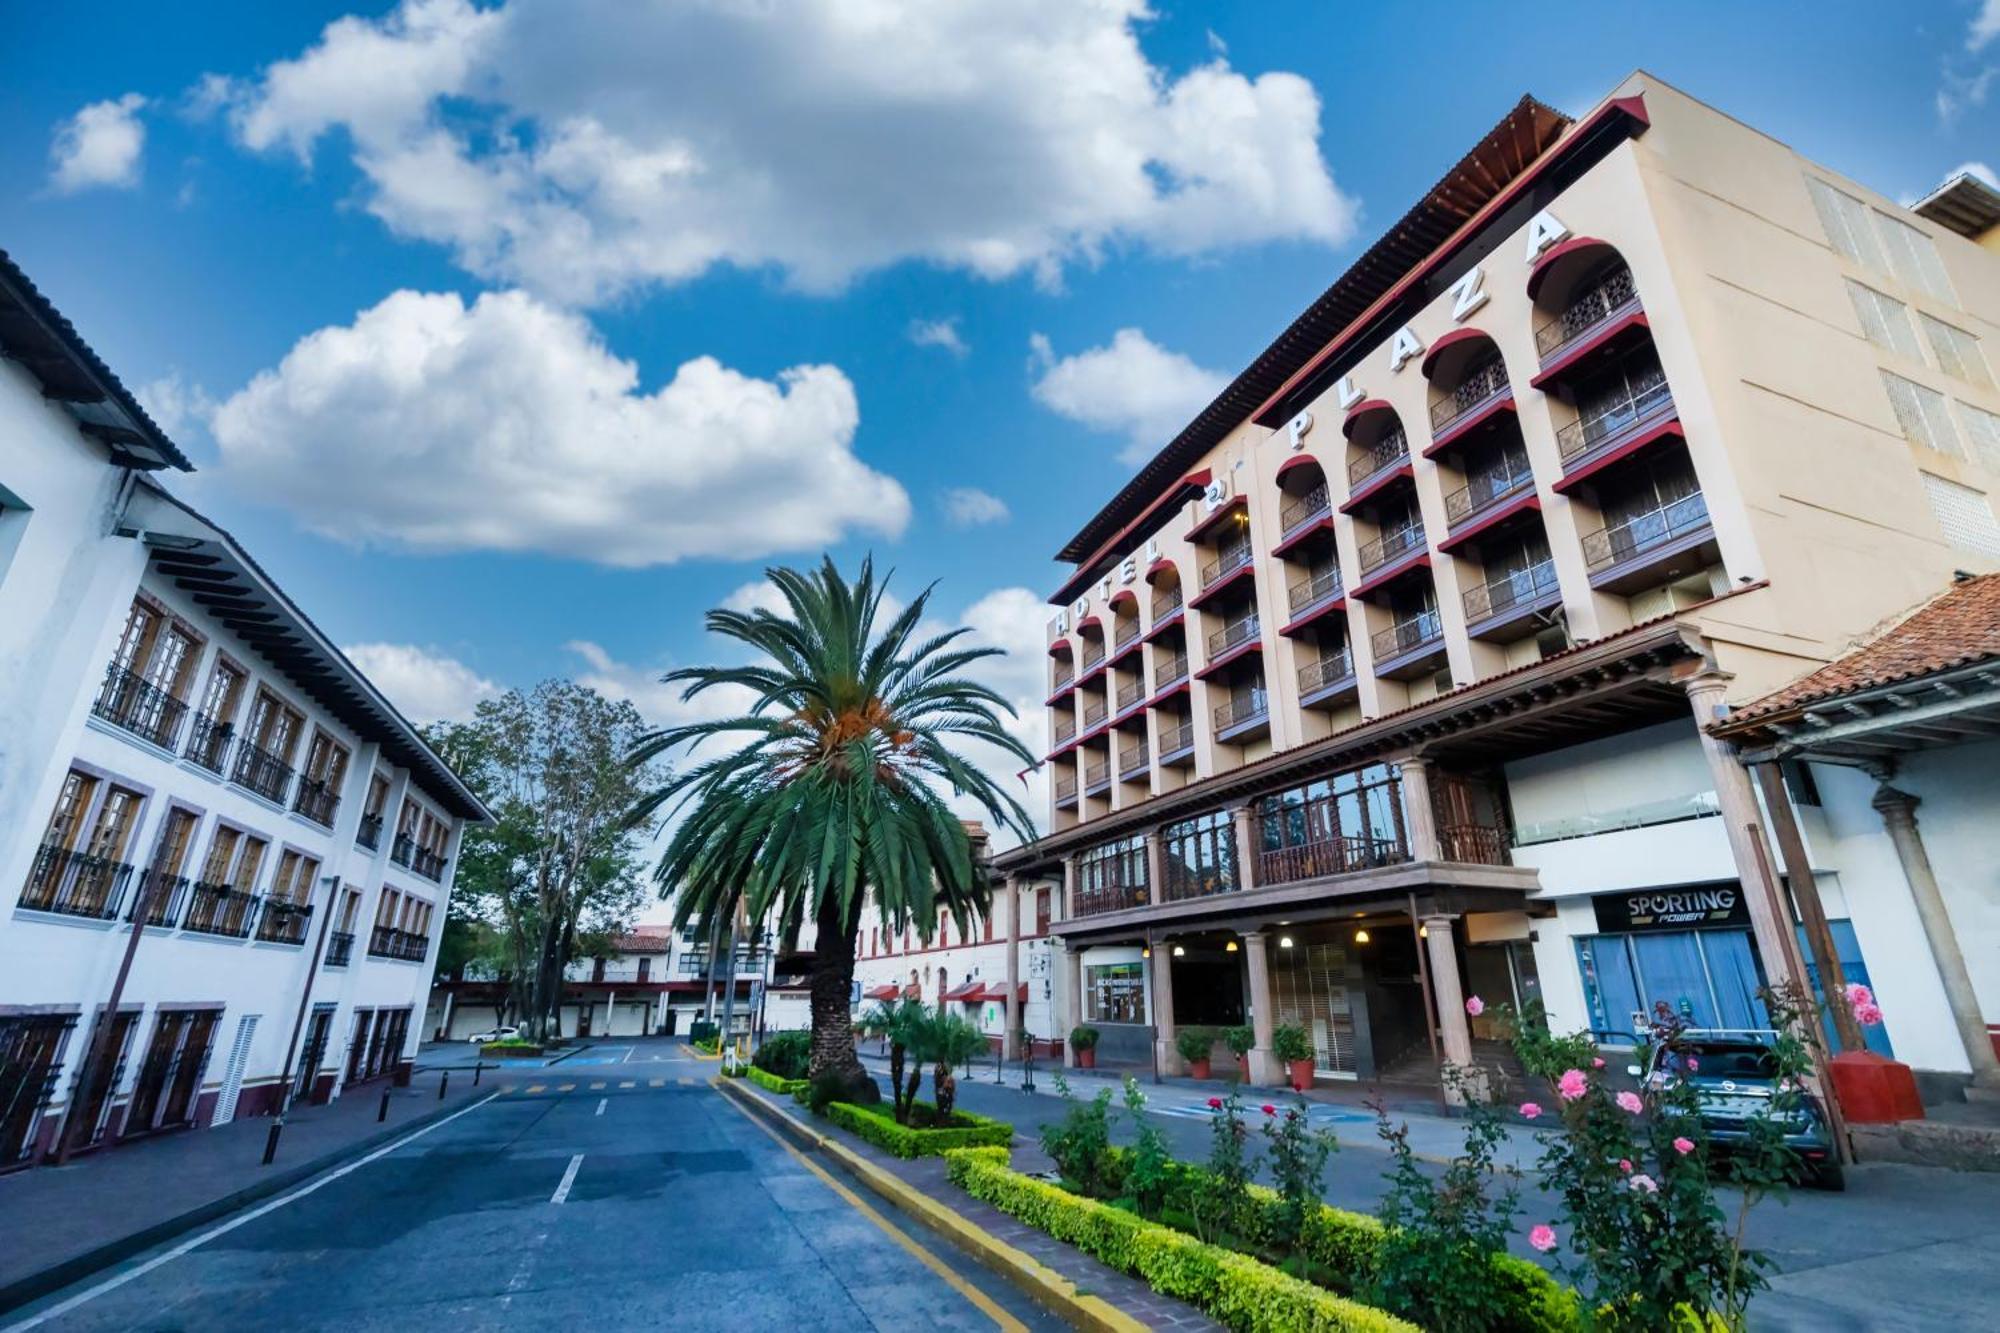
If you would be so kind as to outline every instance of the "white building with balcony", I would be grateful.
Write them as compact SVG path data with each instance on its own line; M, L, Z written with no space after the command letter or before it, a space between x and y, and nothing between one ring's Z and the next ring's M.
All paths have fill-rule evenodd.
M425 998L463 825L487 817L477 798L232 536L169 494L155 478L189 462L19 269L0 253L0 627L0 1169L41 1160L63 1136L74 1150L275 1110L286 1086L317 1101L406 1069L421 1034L412 1017Z

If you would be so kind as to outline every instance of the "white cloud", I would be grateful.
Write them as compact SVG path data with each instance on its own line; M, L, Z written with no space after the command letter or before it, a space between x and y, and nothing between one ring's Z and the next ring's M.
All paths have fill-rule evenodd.
M1972 176L1990 187L2000 189L2000 177L1991 166L1982 161L1967 161L1960 164L1947 173L1944 179L1949 180L1962 174ZM1996 5L2000 5L2000 0L1995 0Z
M217 404L201 384L188 382L180 371L175 370L139 385L134 395L157 425L171 437L206 429Z
M980 489L968 487L947 489L942 500L947 519L953 526L961 528L1002 522L1010 518L1010 511L1002 500Z
M1966 45L1969 51L1977 52L1981 50L2000 34L2000 0L1983 0L1969 27Z
M907 337L915 346L941 348L961 360L969 354L970 348L963 340L957 328L958 321L956 317L931 320L919 319L912 320L907 331Z
M1120 454L1121 462L1142 462L1178 434L1228 381L1224 374L1201 367L1184 355L1158 346L1137 328L1119 329L1109 344L1065 357L1057 357L1048 339L1039 333L1031 337L1031 366L1038 376L1031 388L1034 398L1055 413L1098 430L1126 435L1129 444Z
M134 188L139 184L146 131L137 114L147 106L147 99L135 92L118 98L89 104L57 126L50 149L51 171L49 187L61 195L95 187Z
M1024 273L1056 285L1064 268L1129 244L1180 255L1281 239L1337 244L1352 235L1356 210L1319 154L1319 98L1308 80L1286 72L1242 75L1220 54L1180 75L1151 63L1137 40L1146 0L803 0L785 5L712 3L638 6L610 0L522 0L478 10L465 0L407 0L387 17L330 23L313 47L230 89L231 123L251 149L285 148L307 161L325 135L342 129L366 184L364 205L397 233L446 246L467 271L569 302L601 302L640 285L686 281L718 265L775 269L804 290L836 290L857 274L913 258L997 279Z
M456 722L469 720L478 701L499 696L503 687L451 656L415 645L376 642L351 645L342 650L409 720L421 724L443 720Z
M211 422L227 477L240 489L288 507L313 530L349 541L394 543L417 549L534 551L636 568L698 557L748 558L833 544L858 528L896 536L907 522L911 502L898 482L865 466L851 450L860 414L852 384L836 366L798 366L769 381L746 376L703 356L684 363L661 389L643 393L635 365L613 356L587 322L518 291L485 293L469 307L456 295L400 291L343 325L319 329L216 409Z

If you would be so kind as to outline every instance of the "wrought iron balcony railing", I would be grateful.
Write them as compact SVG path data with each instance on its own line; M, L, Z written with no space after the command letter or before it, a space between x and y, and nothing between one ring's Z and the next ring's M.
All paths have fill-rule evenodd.
M392 842L391 855L392 861L407 868L411 865L416 849L415 839L407 833L398 833Z
M291 945L304 944L314 908L312 904L270 899L265 904L256 931L258 941Z
M1496 356L1466 376L1450 395L1433 404L1430 411L1432 434L1441 435L1462 418L1470 415L1507 391L1509 383L1503 362Z
M1106 656L1106 646L1101 638L1086 638L1084 644L1080 669L1086 671L1104 661Z
M1241 618L1211 633L1207 640L1208 657L1211 661L1225 653L1259 637L1261 631L1258 617L1253 614Z
M209 772L219 775L224 771L226 759L233 736L233 724L204 713L197 713L183 754L186 759Z
M362 815L357 828L356 841L361 846L372 851L378 849L383 828L383 816L379 813Z
M1161 728L1159 744L1162 757L1177 755L1192 748L1195 740L1194 726L1191 720L1172 727Z
M325 827L331 828L340 799L339 792L323 780L301 779L294 800L293 808L296 812Z
M160 870L148 870L141 878L140 887L126 913L126 920L131 921L150 892L150 904L145 915L145 925L154 928L171 928L176 924L185 905L191 882L187 877L167 874Z
M1162 662L1157 669L1154 690L1158 692L1186 678L1190 672L1188 656L1183 652L1176 654Z
M1330 491L1327 482L1323 479L1302 495L1287 500L1281 508L1280 515L1282 535L1289 537L1294 532L1331 513Z
M130 670L114 664L109 669L93 704L92 713L149 743L170 750L177 745L181 728L188 712L188 705L168 691Z
M1076 674L1075 670L1067 661L1061 661L1054 670L1052 681L1052 692L1059 690L1073 681Z
M1140 626L1135 612L1133 616L1121 622L1117 628L1115 638L1115 647L1122 649L1138 639L1140 634Z
M1073 740L1077 733L1077 723L1072 719L1066 719L1056 723L1053 731L1054 743L1059 746Z
M1201 572L1201 586L1205 590L1252 562L1252 549L1249 542L1244 541L1223 548L1215 559L1204 563Z
M1054 785L1054 792L1055 800L1060 803L1072 800L1078 795L1078 780L1074 775L1056 777Z
M1443 641L1442 620L1436 610L1429 610L1409 617L1373 635L1370 648L1377 664Z
M1148 887L1142 880L1127 881L1107 875L1106 883L1080 884L1072 896L1072 916L1086 916L1143 907L1149 902ZM1114 863L1104 867L1104 872L1116 868Z
M406 961L421 962L427 954L428 940L426 936L389 926L377 926L372 930L369 953L373 956Z
M1145 698L1145 687L1143 679L1135 679L1120 686L1117 693L1117 709L1121 713L1135 706Z
M1288 602L1291 611L1295 614L1308 607L1335 597L1342 591L1342 576L1337 564L1329 562L1323 565L1309 568L1306 578L1292 585L1288 591Z
M411 868L419 875L435 882L441 880L447 863L447 858L429 848L419 847L416 851Z
M1301 666L1298 671L1300 694L1306 695L1336 684L1353 676L1354 671L1351 653L1344 648L1324 651L1318 660Z
M1467 484L1446 495L1445 505L1448 524L1457 525L1492 506L1532 488L1534 481L1531 468L1525 454L1504 454L1493 467L1472 475Z
M1367 574L1385 567L1408 553L1422 548L1425 540L1421 525L1413 522L1407 527L1390 531L1360 547L1358 553L1362 573Z
M1486 583L1467 588L1462 596L1467 623L1474 624L1506 614L1519 607L1530 604L1559 590L1556 572L1552 560L1543 560L1526 568L1505 574Z
M1106 702L1095 702L1086 706L1083 716L1083 723L1086 728L1092 728L1104 722L1109 717L1109 708Z
M1353 872L1406 861L1410 859L1403 845L1395 839L1366 836L1347 836L1331 834L1290 845L1260 850L1258 857L1259 884L1281 884Z
M1564 426L1557 431L1558 450L1566 466L1591 453L1601 444L1614 439L1648 417L1664 416L1673 401L1663 372L1656 368L1615 395L1583 404L1578 420Z
M1254 688L1235 695L1215 707L1213 714L1214 727L1217 733L1246 725L1268 716L1268 700L1266 691L1261 688Z
M1136 773L1143 773L1149 766L1149 750L1147 744L1142 741L1135 745L1121 748L1119 759L1119 771L1121 778L1130 778Z
M1400 465L1408 460L1409 452L1406 437L1399 428L1392 431L1367 449L1362 456L1351 461L1348 468L1349 490L1354 490L1378 474Z
M323 966L330 968L346 967L351 959L355 937L352 932L334 931L329 933Z
M231 777L232 782L274 802L282 803L294 775L293 769L277 756L265 750L246 738L238 742Z
M255 921L259 900L257 895L240 891L224 884L203 881L195 885L183 927L185 931L235 938L248 938Z
M88 918L113 919L117 914L124 894L133 873L133 866L115 859L73 851L54 844L43 844L38 850L17 904L24 909Z
M1634 280L1629 268L1621 265L1610 272L1575 299L1562 313L1536 331L1537 354L1545 361L1567 346L1583 338L1618 314L1638 304Z
M1183 595L1180 587L1176 585L1171 588L1154 594L1151 600L1151 618L1155 625L1181 609L1183 605Z
M1094 792L1110 784L1110 760L1105 760L1092 762L1086 765L1084 779L1084 787L1087 792Z
M1592 574L1600 573L1664 547L1710 524L1704 496L1697 492L1583 537L1582 546L1587 567Z

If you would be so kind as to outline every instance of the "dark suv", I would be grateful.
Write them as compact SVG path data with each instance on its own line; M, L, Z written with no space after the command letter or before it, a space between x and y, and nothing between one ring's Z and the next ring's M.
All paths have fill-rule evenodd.
M1675 1074L1685 1075L1696 1091L1701 1118L1709 1143L1724 1152L1748 1140L1751 1121L1766 1113L1777 1090L1776 1060L1771 1047L1777 1034L1760 1030L1686 1029L1680 1035L1675 1048L1649 1047L1644 1066L1632 1065L1626 1071L1651 1086ZM1844 1175L1821 1103L1809 1093L1802 1095L1784 1128L1784 1142L1801 1157L1808 1182L1822 1189L1843 1190Z

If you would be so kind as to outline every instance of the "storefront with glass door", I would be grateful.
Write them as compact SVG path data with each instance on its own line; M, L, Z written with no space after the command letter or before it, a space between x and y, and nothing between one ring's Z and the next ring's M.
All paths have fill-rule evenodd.
M1592 1028L1602 1033L1630 1033L1645 1029L1656 1003L1663 1002L1688 1025L1703 1028L1762 1029L1770 1025L1756 993L1764 981L1741 886L1732 882L1595 895L1592 902L1598 933L1577 937L1575 944Z

